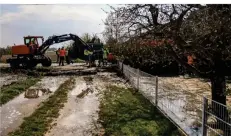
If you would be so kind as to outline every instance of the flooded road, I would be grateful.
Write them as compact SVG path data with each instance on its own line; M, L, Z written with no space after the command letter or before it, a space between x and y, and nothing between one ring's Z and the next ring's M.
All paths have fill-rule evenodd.
M22 75L15 75L1 74L0 72L0 88L6 85L9 85L13 83L14 82L20 81L21 80L25 80L26 78L26 76Z
M183 77L179 76L180 77L158 77L158 98L157 96L158 104L158 108L167 115L190 136L201 136L201 122L200 124L202 113L202 100L203 96L208 97L206 98L211 98L210 84L202 79L196 78L191 78L187 79ZM144 96L148 99L155 105L156 95L155 96L156 88L156 77L133 68L124 65L124 72L126 76L130 80L133 87L138 88ZM230 102L231 98L229 95L227 98L227 105L231 104Z
M42 101L46 100L49 96L53 94L64 81L68 79L69 78L63 77L43 77L41 81L32 86L25 92L21 94L17 97L5 104L0 107L1 118L0 135L3 136L8 135L6 134L16 129L22 122L24 117L26 117L33 113L33 112L38 106ZM28 92L33 94L34 93L38 93L38 96L33 98L30 97L28 98L25 97ZM43 93L45 89L46 90L50 93ZM27 94L28 97L32 94ZM35 91L37 92L32 92Z
M51 130L45 135L48 136L92 136L101 133L101 125L96 121L98 120L99 102L100 92L104 89L105 89L108 84L112 85L113 84L121 87L127 86L123 83L122 79L118 79L118 77L117 76L107 72L100 72L96 74L98 75L79 77L76 78L76 84L75 88L71 91L69 93L68 97L68 101L65 105L65 107L61 110L59 118L52 124L55 124Z

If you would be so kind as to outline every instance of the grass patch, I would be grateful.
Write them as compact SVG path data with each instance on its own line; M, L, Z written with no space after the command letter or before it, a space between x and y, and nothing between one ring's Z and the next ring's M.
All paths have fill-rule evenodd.
M126 89L114 86L109 86L103 93L102 97L100 101L100 106L99 119L102 123L105 130L105 135L108 136L125 136L123 135L130 136L178 136L180 135L176 127L161 114L145 97L135 90L130 88Z
M72 61L75 63L85 63L85 60L83 60L78 58Z
M32 86L37 83L40 79L41 78L28 77L27 79L15 82L9 85L4 86L1 88L0 97L0 105L4 104L11 100L23 92L31 86Z
M46 101L42 103L40 107L34 111L34 112L31 116L24 118L24 122L21 125L19 129L9 134L9 136L42 136L48 131L51 126L52 121L59 116L59 111L63 106L64 108L64 103L67 101L68 91L74 88L75 79L74 78L70 78L70 79L64 82L53 95L50 96Z

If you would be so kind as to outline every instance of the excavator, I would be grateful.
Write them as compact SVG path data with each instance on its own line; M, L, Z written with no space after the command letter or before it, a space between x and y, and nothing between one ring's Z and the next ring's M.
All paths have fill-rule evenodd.
M68 54L70 58L79 58L84 60L85 59L84 54L84 49L86 49L92 51L92 46L90 46L86 43L80 38L77 35L73 34L65 34L61 35L56 35L50 36L45 42L43 36L25 36L24 39L24 45L16 45L12 46L12 58L6 59L7 63L9 63L11 68L23 68L30 69L36 67L41 62L42 66L47 67L51 66L52 62L50 58L48 56L44 56L46 51L51 45L71 40L75 41L74 42L70 49L69 48ZM42 42L41 46L39 46L38 40L42 40Z

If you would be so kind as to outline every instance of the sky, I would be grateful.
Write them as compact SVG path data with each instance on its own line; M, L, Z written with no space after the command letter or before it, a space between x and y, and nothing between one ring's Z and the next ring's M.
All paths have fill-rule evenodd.
M1 33L0 40L1 42L0 47L5 47L8 45L19 44L23 44L23 36L30 35L39 35L43 36L46 40L48 36L63 34L73 33L80 36L84 33L91 33L89 34L97 33L101 33L104 29L104 25L102 20L106 19L107 15L102 9L106 11L110 11L109 5L98 5L100 4L93 5L89 5L71 4L69 5L0 5L0 23L1 23L0 27ZM99 37L103 35L98 34ZM115 4L111 6L116 6Z

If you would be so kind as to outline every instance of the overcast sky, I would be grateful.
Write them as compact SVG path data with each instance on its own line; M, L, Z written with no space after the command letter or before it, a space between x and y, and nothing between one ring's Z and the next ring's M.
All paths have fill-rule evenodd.
M104 27L102 20L106 18L107 14L102 10L102 8L107 11L111 9L106 5L1 5L1 13L0 11L1 17L1 24L0 28L1 30L1 34L0 38L1 43L0 48L9 45L13 45L14 43L19 44L23 44L23 36L30 35L42 35L45 39L49 36L56 34L74 33L80 36L84 33L100 33L103 31Z

